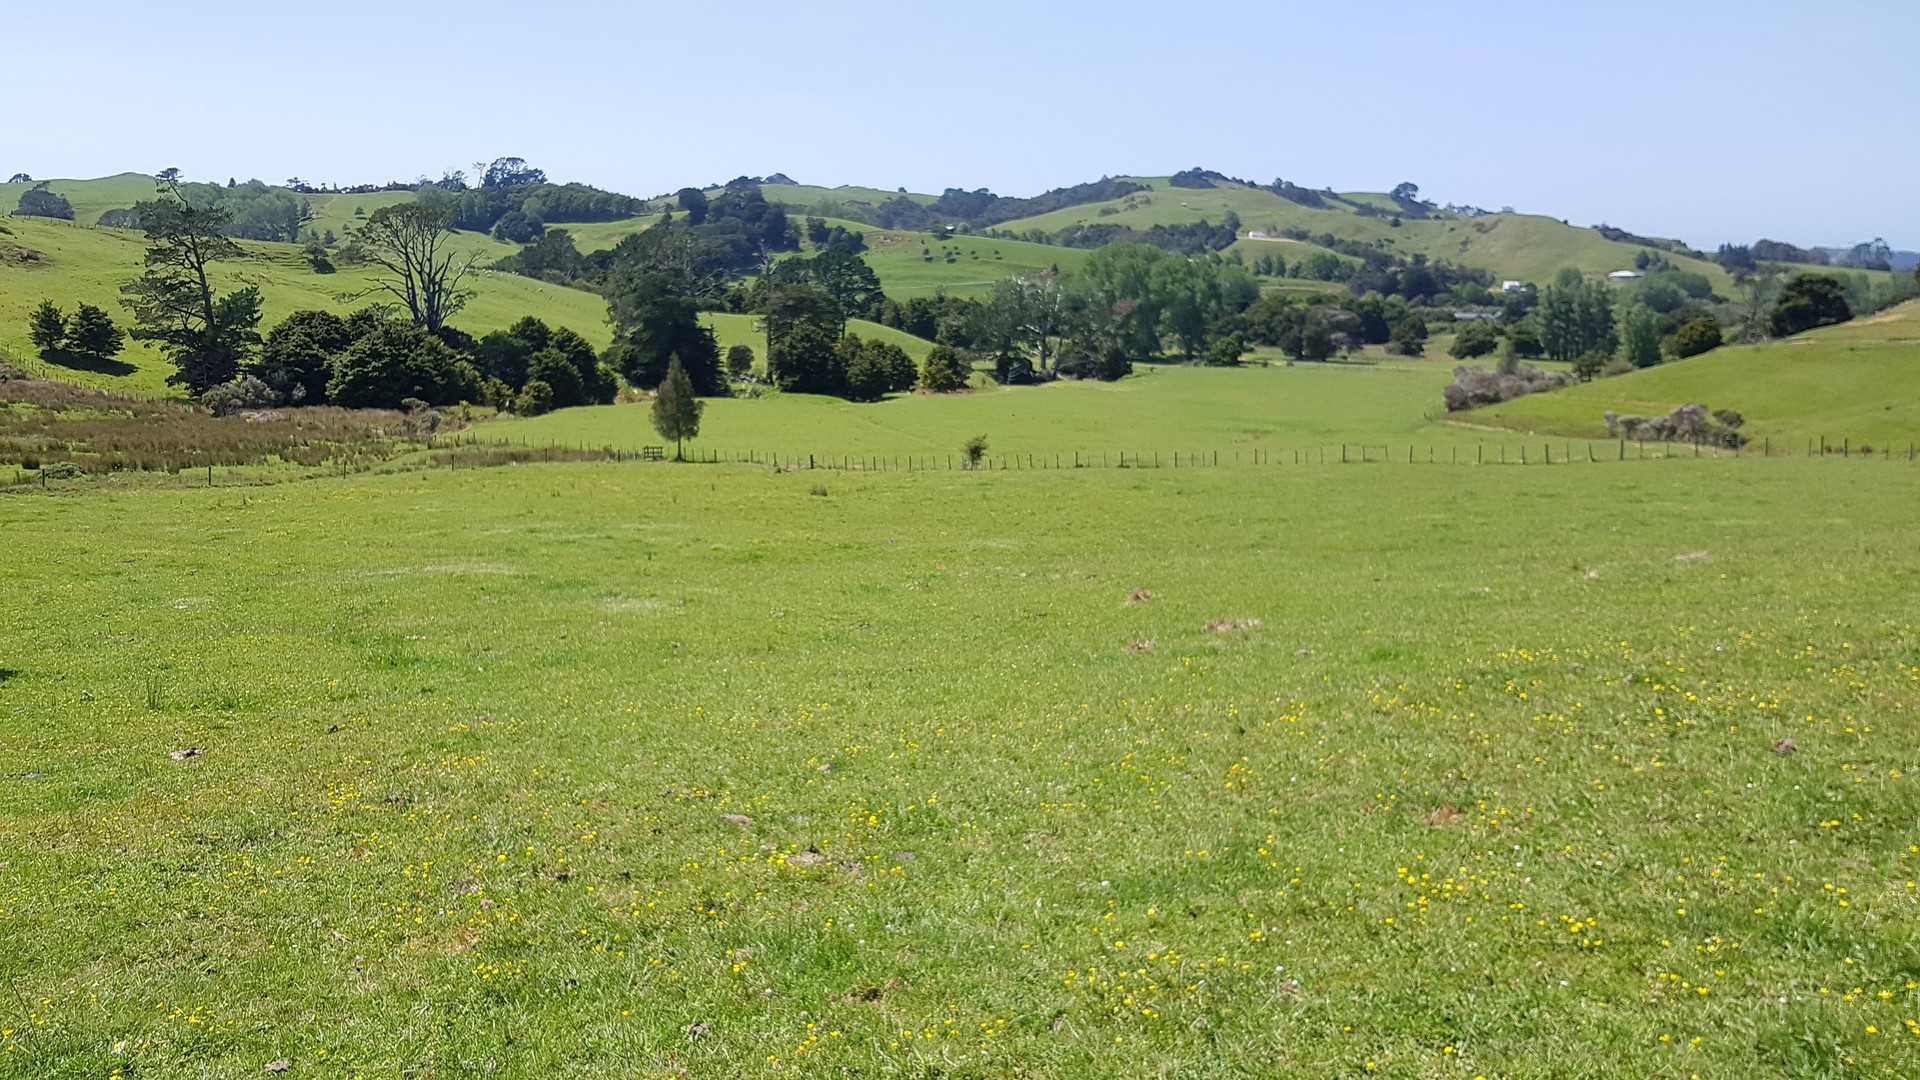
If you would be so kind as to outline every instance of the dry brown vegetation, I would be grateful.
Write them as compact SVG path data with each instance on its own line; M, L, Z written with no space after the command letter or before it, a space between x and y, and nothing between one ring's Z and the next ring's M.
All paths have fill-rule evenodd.
M49 380L0 379L0 463L32 469L64 461L83 472L102 473L126 470L174 472L200 467L287 464L305 467L362 467L385 460L411 443L415 434L410 417L399 412L326 408L288 409L218 418L194 405L123 395Z

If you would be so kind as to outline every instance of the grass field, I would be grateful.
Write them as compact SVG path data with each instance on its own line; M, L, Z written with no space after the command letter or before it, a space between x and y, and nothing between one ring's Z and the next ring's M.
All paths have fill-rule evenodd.
M1697 357L1586 384L1552 394L1528 397L1466 414L1466 421L1575 438L1596 438L1605 436L1603 413L1655 415L1690 402L1737 410L1746 418L1745 434L1804 452L1807 439L1871 444L1883 450L1920 442L1920 302L1910 302L1881 314L1764 345L1727 347Z
M10 992L0 1030L0 1075L250 1077L283 1060L293 1076L867 1075L872 1076L1908 1077L1920 1069L1917 751L1920 645L1910 609L1916 474L1904 464L1706 459L1552 469L1420 468L785 475L754 467L563 465L364 476L254 489L0 495L6 566L0 661L0 951Z
M994 454L1094 454L1183 453L1243 452L1249 464L1255 450L1278 452L1313 447L1364 442L1404 455L1412 442L1423 461L1430 447L1468 446L1488 435L1423 419L1423 413L1439 410L1441 387L1451 380L1450 364L1436 361L1395 361L1380 363L1221 368L1142 367L1141 374L1118 383L1062 382L1032 387L996 388L949 396L907 395L868 405L809 395L774 395L758 400L709 400L696 447L789 454L946 455L956 453L964 439L984 432ZM503 418L472 430L474 439L628 448L657 443L642 405L619 405L562 411L530 419ZM720 324L723 343L729 339L728 326L749 322L745 316L708 316Z

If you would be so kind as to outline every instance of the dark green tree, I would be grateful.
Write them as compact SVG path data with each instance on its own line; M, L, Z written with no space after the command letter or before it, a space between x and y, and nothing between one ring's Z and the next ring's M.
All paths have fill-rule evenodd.
M49 299L43 299L29 316L29 334L32 344L44 353L61 348L66 340L68 331L67 320L60 308Z
M113 321L106 311L94 305L82 303L78 307L68 327L67 345L76 354L95 359L109 359L117 355L125 345L125 334Z
M66 197L47 189L45 181L39 186L22 193L14 215L24 217L44 217L72 221L75 215L70 203Z
M493 238L504 242L524 245L535 242L543 236L546 228L545 223L538 215L522 210L512 210L503 215L494 225L492 232Z
M1596 350L1585 353L1573 360L1571 364L1571 370L1575 377L1581 381L1590 381L1598 377L1612 359L1609 355ZM1501 369L1503 374L1514 374L1518 366L1516 361L1512 370Z
M834 299L844 318L872 318L877 316L886 299L876 274L861 256L842 246L830 246L807 258L792 257L777 263L769 279L772 285L810 285L821 289Z
M705 404L696 397L692 381L677 356L669 360L668 369L655 394L651 416L653 426L662 438L675 440L677 460L684 460L683 444L685 440L697 437Z
M550 408L568 408L588 404L587 393L579 371L566 354L550 346L533 354L528 362L528 382L538 381L545 383L551 390Z
M772 376L781 389L790 392L841 395L845 392L846 374L835 339L816 321L801 321L793 324L781 333L769 350L769 365Z
M405 321L387 320L356 340L338 360L326 391L334 404L350 408L401 408L408 397L438 406L483 399L482 377L471 364L440 339Z
M1096 250L1073 276L1070 287L1085 296L1087 309L1115 312L1115 331L1126 354L1135 357L1151 357L1160 351L1161 308L1159 291L1153 287L1152 278L1156 265L1172 257L1160 249L1146 244L1126 243L1107 245Z
M838 345L839 361L845 371L845 396L854 401L877 401L889 393L910 390L918 379L918 372L911 358L899 347L883 341L864 341L857 336L847 335Z
M1387 343L1387 351L1396 355L1412 357L1418 357L1424 355L1424 345L1427 335L1425 321L1419 318L1410 317L1401 319L1394 327Z
M1471 359L1491 354L1499 347L1499 337L1490 322L1476 319L1458 332L1448 354L1457 359Z
M936 345L930 353L923 367L919 384L922 389L935 393L944 393L960 391L967 388L972 372L971 365L960 351L948 345Z
M752 347L744 344L736 344L728 348L726 355L726 366L728 374L734 379L742 379L751 374L755 361L755 355Z
M1613 353L1615 344L1611 290L1602 282L1586 282L1579 277L1578 271L1562 271L1560 280L1543 291L1537 315L1540 341L1545 355L1554 360L1569 361L1587 352Z
M1768 319L1769 332L1776 337L1784 337L1818 327L1844 322L1853 317L1844 284L1834 277L1816 274L1801 274L1785 284L1774 304Z
M696 188L688 187L680 190L676 196L680 207L686 215L689 225L697 227L703 225L707 219L710 202L704 192Z
M1673 351L1677 357L1686 358L1704 353L1720 346L1723 340L1721 329L1717 320L1710 315L1703 315L1684 324L1677 329L1672 338Z
M1647 368L1662 363L1661 338L1657 316L1647 307L1636 303L1628 309L1621 323L1619 355L1636 368Z
M671 360L678 356L698 395L725 396L728 388L721 369L719 348L712 331L699 322L700 303L685 291L689 278L677 270L656 270L618 276L609 288L608 309L616 328L616 340L606 359L634 385L643 389L656 388L666 375Z
M837 342L844 334L846 321L843 310L835 299L823 289L808 285L785 285L766 289L760 308L762 327L766 335L769 359L787 333L803 325L819 329L831 341Z
M358 328L339 316L325 310L303 310L294 313L270 330L258 355L247 367L247 372L267 384L285 401L294 405L319 405L327 402L327 385L335 362L354 342Z
M256 286L217 296L209 272L214 263L241 257L241 248L224 234L231 217L220 208L193 204L182 193L177 169L160 174L160 198L134 207L149 242L145 258L146 269L140 278L123 287L124 302L137 319L132 337L158 342L177 370L167 381L184 387L195 396L232 380L258 340L261 296Z
M1053 365L1056 340L1070 332L1071 308L1084 302L1075 297L1071 301L1054 272L1040 272L1003 278L995 282L991 298L972 310L973 319L968 336L974 346L995 356L997 370L1005 370L1013 360L1030 361L1027 368L1044 373Z
M523 416L538 416L553 410L553 390L545 381L534 379L526 382L513 401L512 410L517 414Z

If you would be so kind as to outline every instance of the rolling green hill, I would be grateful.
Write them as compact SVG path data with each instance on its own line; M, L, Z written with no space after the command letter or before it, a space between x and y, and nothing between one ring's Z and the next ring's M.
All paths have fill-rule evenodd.
M1087 250L981 236L958 236L935 242L928 233L880 229L851 219L826 218L826 223L863 234L868 246L864 256L890 297L901 299L944 292L955 296L981 295L990 291L994 281L1018 273L1057 267L1065 271L1081 265L1091 253ZM647 217L610 222L558 225L567 230L581 252L609 249L625 237L652 228L657 218Z
M74 209L75 222L88 225L96 224L101 214L109 210L129 208L137 202L155 198L155 180L153 176L139 173L125 173L107 177L88 180L55 179L47 182L49 190L66 198ZM0 184L0 215L12 214L21 195L36 186L37 182L21 184Z
M120 286L140 274L144 248L140 233L39 218L8 218L3 222L9 233L0 236L0 352L30 372L107 388L154 395L168 393L164 380L172 370L156 350L131 341L117 364L96 371L62 367L39 360L28 339L27 314L43 299L52 299L69 313L78 302L105 307L124 327L131 320L120 304ZM259 285L265 300L265 326L303 308L345 309L383 299L384 293L356 301L342 298L369 288L373 275L363 268L343 268L335 274L316 274L293 245L243 242L248 259L219 265L216 286L222 289ZM603 300L595 294L506 273L486 271L474 278L475 297L452 323L474 334L503 328L529 314L575 330L601 348L612 341ZM747 343L764 364L764 340L754 329L752 316L712 314L702 317L715 330L722 348ZM863 337L891 341L923 360L931 344L880 324L854 320L849 330ZM467 244L507 248L477 234L461 234ZM375 196L343 196L354 204L373 207Z
M1753 438L1803 448L1807 439L1825 436L1837 445L1843 438L1880 447L1920 442L1920 301L1914 301L1874 316L1763 345L1725 347L1697 357L1541 395L1530 396L1463 414L1467 422L1576 438L1605 437L1604 412L1653 416L1690 402L1739 411L1747 419L1743 431Z
M1351 206L1329 201L1327 208L1308 208L1263 190L1225 184L1209 189L1171 188L1165 178L1133 178L1154 188L1123 199L1084 205L1004 223L995 229L1015 233L1036 229L1049 233L1080 224L1126 225L1138 229L1208 220L1219 224L1229 210L1240 218L1243 232L1262 231L1275 238L1289 228L1364 243L1383 242L1389 251L1410 257L1416 254L1490 272L1496 276L1545 283L1561 268L1571 266L1591 275L1632 268L1642 246L1608 240L1595 230L1571 226L1547 216L1499 213L1473 219L1438 211L1428 220L1405 219L1395 228L1391 216L1363 216ZM1669 254L1675 266L1705 274L1718 291L1730 292L1732 280L1716 263ZM1285 241L1242 240L1233 248L1249 258L1288 246ZM1340 198L1393 213L1393 203L1377 193L1347 193Z
M120 367L98 371L55 367L39 360L28 339L27 314L43 299L51 299L69 312L80 301L106 308L123 327L132 321L120 304L120 286L141 273L144 248L141 233L39 218L7 218L0 221L9 232L0 236L0 349L27 370L103 387L148 394L166 393L165 379L171 369L157 351L130 341ZM243 242L249 258L218 265L216 283L221 290L259 285L265 302L264 324L269 325L302 308L346 309L378 298L355 301L341 298L370 288L372 275L364 269L347 267L334 274L316 274L293 245ZM600 347L610 342L603 301L593 294L504 273L485 271L473 279L475 296L453 323L475 334L503 328L529 313L575 330ZM494 244L475 236L472 242Z

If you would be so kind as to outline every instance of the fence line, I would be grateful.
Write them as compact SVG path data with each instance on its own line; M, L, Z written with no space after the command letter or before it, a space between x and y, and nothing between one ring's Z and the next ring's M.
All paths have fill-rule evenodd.
M1920 461L1920 443L1908 442L1904 448L1814 436L1804 446L1774 445L1769 438L1739 448L1680 442L1547 440L1464 445L1351 443L1197 451L1066 451L987 455L971 464L960 453L832 454L688 447L685 461L702 464L746 464L788 471L900 472L1285 467L1329 465L1492 466L1530 467L1648 460L1742 458ZM388 459L374 465L335 463L295 476L261 474L255 465L204 466L176 473L181 487L249 486L386 469L484 468L510 464L552 462L674 462L670 448L650 446L637 449L581 443L536 445L476 439L463 433L433 438L423 459ZM50 488L48 467L30 471L16 466L11 480L0 480L0 489ZM75 471L57 479L75 480L94 475Z
M684 450L685 462L704 464L748 464L788 470L880 472L1065 470L1070 469L1176 469L1330 464L1485 465L1531 466L1683 458L1858 458L1920 460L1920 444L1910 442L1903 448L1810 438L1804 453L1789 445L1774 446L1770 438L1740 446L1636 440L1479 441L1471 445L1346 443L1282 447L1243 447L1227 451L1147 450L1025 452L984 455L977 463L953 453L861 454L747 450L695 447ZM676 460L670 448L650 446L636 449L584 443L512 444L456 435L435 441L434 449L448 468L480 467L511 462L590 460L617 462Z

